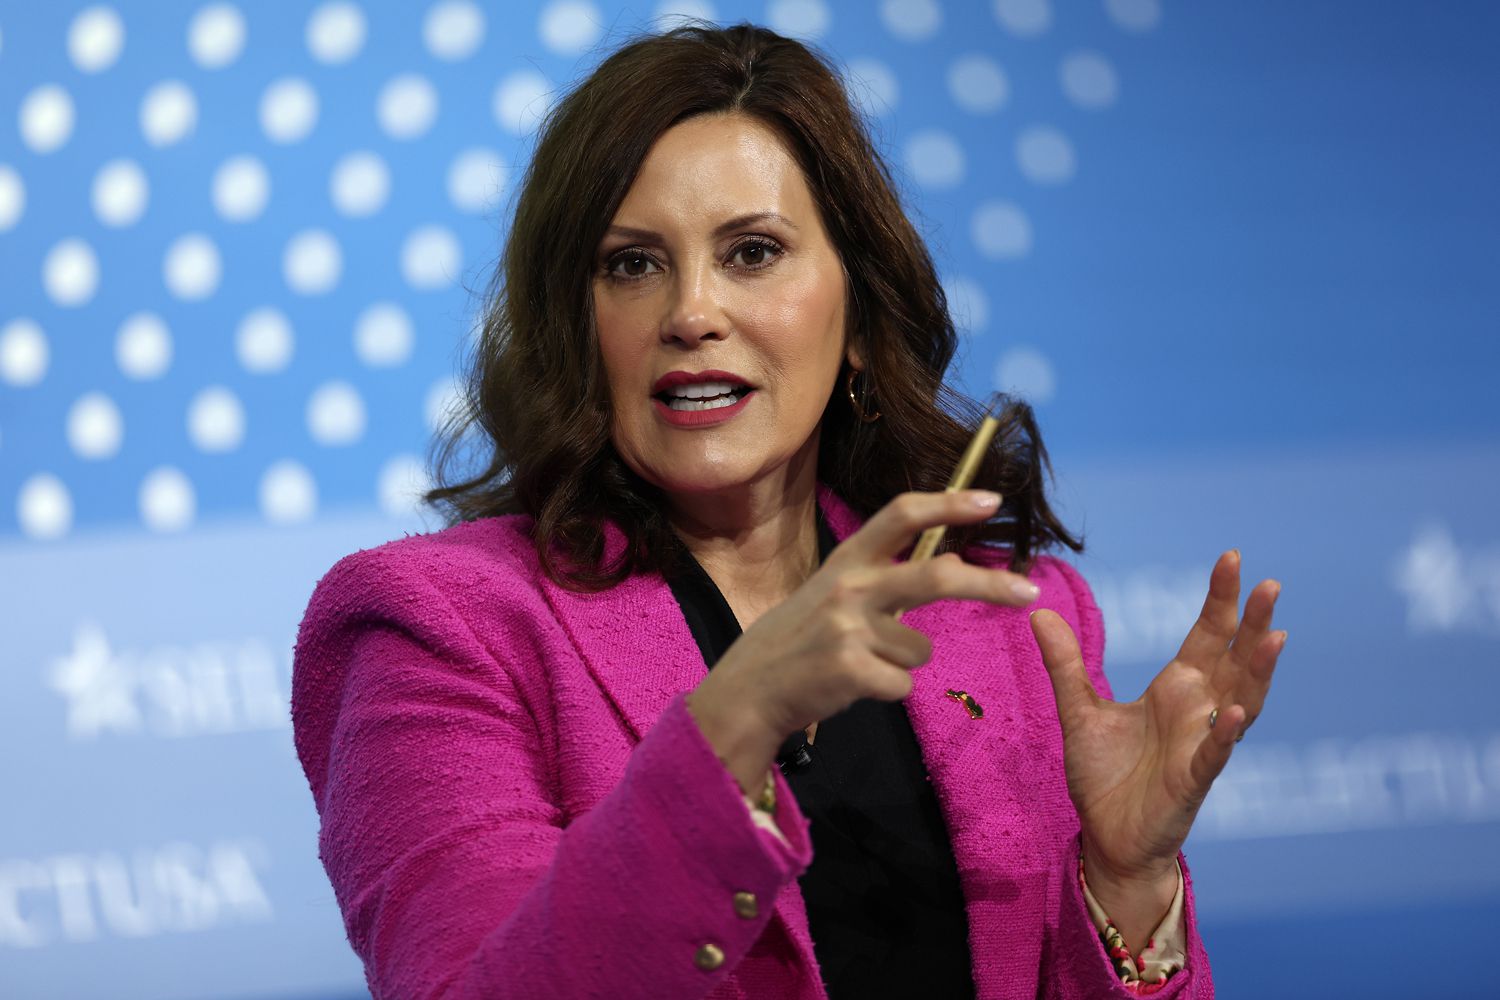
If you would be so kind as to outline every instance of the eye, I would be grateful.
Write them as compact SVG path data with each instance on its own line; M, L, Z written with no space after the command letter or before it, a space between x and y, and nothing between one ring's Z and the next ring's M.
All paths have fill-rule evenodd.
M606 270L610 277L620 280L628 281L639 280L660 270L655 261L640 248L628 248L611 256L606 263Z
M738 244L731 253L731 261L739 261L739 266L752 270L763 268L774 262L783 251L779 244L766 238L753 238Z

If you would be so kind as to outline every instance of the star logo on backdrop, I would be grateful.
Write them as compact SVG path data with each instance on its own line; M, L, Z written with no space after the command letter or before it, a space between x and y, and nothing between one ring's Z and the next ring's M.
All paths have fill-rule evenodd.
M84 623L75 630L71 652L53 661L49 674L49 685L67 700L67 729L70 740L95 739L105 731L124 733L141 731L142 721L135 699L135 680L122 662L113 655L103 629L93 623Z

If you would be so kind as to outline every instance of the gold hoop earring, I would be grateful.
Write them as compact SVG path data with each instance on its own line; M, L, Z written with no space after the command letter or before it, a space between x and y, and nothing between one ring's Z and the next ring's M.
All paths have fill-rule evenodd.
M866 401L863 405L856 397L853 388L854 379L859 373L857 369L850 368L846 382L846 389L853 409L858 419L863 423L873 423L881 417L881 412L877 411L872 414L867 413L866 408L869 402L869 395L868 391L861 393L866 397Z

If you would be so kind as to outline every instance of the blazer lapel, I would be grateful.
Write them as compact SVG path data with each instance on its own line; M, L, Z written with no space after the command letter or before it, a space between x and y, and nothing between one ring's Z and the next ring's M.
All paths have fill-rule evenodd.
M986 812L985 803L996 779L989 753L1013 717L1013 707L1017 704L1014 673L1005 667L1027 652L1011 648L1010 634L1016 630L1002 627L1006 619L1025 614L1017 610L997 608L978 601L941 600L910 610L902 617L902 623L924 633L934 642L932 659L913 673L913 689L904 702L951 831L968 828ZM824 487L819 495L831 528L841 541L860 526L859 519L840 498ZM984 713L975 718L965 703L947 692L967 693ZM954 843L956 853L970 845Z
M562 588L543 577L542 590L596 682L611 700L637 742L650 730L675 696L696 686L707 673L706 664L668 585L660 576L638 574L607 590L586 594ZM607 530L606 555L611 558L623 545L623 534L611 523Z
M902 617L903 623L926 634L934 642L932 659L913 673L913 689L904 702L947 828L966 903L972 955L992 954L1003 940L1016 970L1038 967L1040 941L1020 940L1006 930L1024 910L1040 928L1046 903L1046 875L1053 860L1010 856L1044 840L1034 828L1035 784L1047 779L1037 773L1028 740L1016 735L1057 726L1050 687L1030 630L1027 609L1001 608L978 601L941 600L911 610ZM829 492L820 497L831 528L841 540L859 527L859 518L836 496ZM967 694L983 712L978 718L951 692ZM1050 719L1035 717L1051 709Z
M1049 723L1036 716L1040 706L1050 705L1051 691L1036 692L1036 683L1049 684L1036 656L1025 611L972 602L943 601L915 609L905 617L906 624L927 634L935 645L932 660L915 672L912 692L904 702L945 822L964 897L973 975L980 996L1005 996L1039 967L1054 856L1037 848L1048 841L1045 820L1038 815L1036 788L1048 786L1051 776L1039 773L1033 737ZM984 712L974 719L965 704L947 694L949 690L966 693Z

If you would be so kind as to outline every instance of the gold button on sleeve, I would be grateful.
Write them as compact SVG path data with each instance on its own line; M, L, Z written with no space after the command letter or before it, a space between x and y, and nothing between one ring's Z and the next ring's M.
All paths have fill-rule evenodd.
M723 950L718 946L712 943L708 943L699 947L696 952L694 958L695 965L700 969L706 971L712 971L717 969L723 964L725 957Z
M746 891L735 892L733 899L734 909L738 916L745 919L753 919L757 917L759 911L757 898L754 894Z

